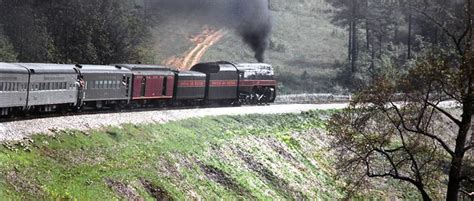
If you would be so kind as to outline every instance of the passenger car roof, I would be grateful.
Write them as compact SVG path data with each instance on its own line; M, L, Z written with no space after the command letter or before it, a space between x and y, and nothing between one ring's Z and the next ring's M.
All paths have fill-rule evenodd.
M165 71L167 70L171 70L171 69L165 66L155 65L137 64L119 64L115 65L118 66L129 69L133 71L137 71L152 70L156 71L157 70L161 70Z
M15 63L18 65L27 68L31 73L38 74L76 74L77 72L77 68L72 64L53 64L33 63Z
M0 73L4 74L7 73L21 73L28 74L28 70L26 68L15 64L7 63L0 62Z
M83 65L82 64L80 65L76 65L81 72L82 73L89 73L87 72L95 73L99 73L97 72L104 73L119 73L130 74L131 72L129 69L115 66L107 65L91 65L87 64Z

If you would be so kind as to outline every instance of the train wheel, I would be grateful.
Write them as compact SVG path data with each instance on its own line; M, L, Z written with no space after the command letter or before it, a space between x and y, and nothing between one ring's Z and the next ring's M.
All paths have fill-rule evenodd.
M95 107L95 108L99 110L103 108L103 104L102 101L97 101Z
M62 105L58 107L57 110L59 110L60 114L63 115L67 114L68 110L68 105Z
M242 103L240 99L236 99L238 100L234 100L232 103L232 106L238 107L242 105Z
M122 106L121 108L120 103L117 103L117 102L113 104L113 110L117 112L120 112L122 110Z
M270 103L274 102L276 98L276 96L275 89L273 88L267 87L263 89L263 99L262 97L263 103L268 105Z
M250 104L253 105L257 105L259 100L258 99L258 94L256 92L252 92L250 95Z
M0 108L0 117L7 116L8 114L8 109L4 108Z
M249 94L248 99L249 104L254 105L267 105L275 100L275 89L270 87L255 87L251 93Z

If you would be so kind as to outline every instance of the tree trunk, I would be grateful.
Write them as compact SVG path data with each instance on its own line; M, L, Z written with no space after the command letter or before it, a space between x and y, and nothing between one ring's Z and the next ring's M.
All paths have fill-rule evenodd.
M351 29L351 46L350 53L351 61L350 59L351 65L351 72L353 75L356 71L356 63L358 58L357 51L358 46L357 41L358 43L357 32L357 16L358 4L357 0L352 0L351 11L352 9L351 18L352 16L351 22L352 26L351 24L352 31Z
M355 20L354 19L353 26L352 37L352 41L351 58L352 58L351 63L351 72L354 73L357 71L356 66L357 61L358 57L358 48L357 31L357 25Z
M367 52L369 52L370 46L370 35L368 14L367 13L365 18L366 22L365 20L366 31L365 29L366 33L366 48ZM365 7L366 12L369 12L369 2L370 1L366 0L366 9Z
M365 29L366 33L366 49L368 53L370 49L370 34L368 22L366 22L366 31Z
M409 11L408 28L408 34L407 47L408 45L407 59L411 59L412 58L411 54L412 56L412 39L411 41L412 33L412 16L411 7Z
M458 200L458 195L460 188L461 177L463 162L465 151L464 151L466 143L469 130L470 130L472 118L472 97L467 97L463 104L463 109L462 122L460 128L458 132L458 136L456 140L456 146L454 155L452 159L449 174L449 180L447 194L447 200L454 201Z
M422 196L422 199L425 201L430 201L432 200L429 195L424 188L423 185L419 184L421 185L415 185L417 189L418 189Z
M352 56L351 58L352 54L351 52L352 48L352 32L353 28L352 30L353 25L352 20L349 24L349 34L348 39L349 37L348 46L348 61L351 62L352 62Z
M466 25L468 29L466 42L465 43L466 47L465 51L463 55L461 70L465 72L463 79L468 80L467 85L467 90L464 95L463 104L463 112L462 119L460 127L456 141L455 153L451 162L451 166L449 174L449 179L447 196L447 200L458 200L458 195L460 188L461 177L463 165L463 161L465 153L465 148L467 139L470 129L472 121L474 97L474 74L472 52L472 36L473 32L472 21L472 13L471 0L465 0L466 18Z
M472 121L474 97L474 74L472 52L472 36L473 32L471 15L471 4L470 0L466 0L465 7L466 5L466 25L468 29L467 38L465 43L466 47L465 51L462 56L462 60L461 71L465 72L462 79L467 81L466 85L467 91L464 91L463 96L463 111L461 123L459 127L458 135L456 141L456 146L454 155L451 162L447 195L447 200L454 201L458 200L458 194L460 189L463 166L463 161L466 150L465 148Z
M378 53L378 57L380 60L382 55L383 41L383 34L380 34L379 37L379 46Z
M372 45L371 54L371 58L370 71L372 75L372 78L375 79L375 49L374 45Z

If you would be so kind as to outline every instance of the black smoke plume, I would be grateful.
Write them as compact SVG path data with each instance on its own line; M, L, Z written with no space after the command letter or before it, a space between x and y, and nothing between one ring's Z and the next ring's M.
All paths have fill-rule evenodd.
M154 10L159 16L159 20L171 20L176 17L191 19L199 23L208 24L213 26L224 27L235 30L237 34L241 36L243 41L250 46L255 53L255 58L260 62L264 62L264 56L268 43L272 27L272 22L268 4L268 0L151 0Z

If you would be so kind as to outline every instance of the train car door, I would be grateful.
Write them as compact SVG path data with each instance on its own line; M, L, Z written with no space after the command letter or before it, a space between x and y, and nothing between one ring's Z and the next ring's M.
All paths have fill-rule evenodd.
M167 95L168 83L168 77L166 76L164 76L163 81L163 85L162 94L160 95L165 96Z
M174 90L174 86L175 80L174 82L175 77L173 76L168 76L166 80L166 89L163 91L166 91L166 96L171 97L173 96Z
M123 75L121 83L125 88L126 97L130 96L129 95L130 87L130 77L128 77L124 75Z
M143 76L143 77L141 81L140 95L141 97L145 97L146 93L146 83L147 79L146 81L146 76Z

